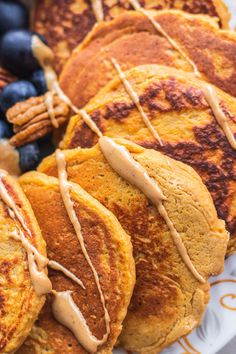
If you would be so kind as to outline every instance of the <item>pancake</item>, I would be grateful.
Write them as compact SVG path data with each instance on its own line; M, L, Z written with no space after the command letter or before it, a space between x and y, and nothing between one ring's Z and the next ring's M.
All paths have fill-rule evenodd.
M107 83L117 74L110 61L112 57L116 58L124 71L138 65L153 64L168 65L186 71L192 71L192 67L188 62L155 28L149 19L140 12L130 11L124 13L112 21L100 24L92 30L81 45L76 48L64 68L60 77L60 86L78 108L82 107ZM151 12L154 17L171 38L175 40L185 53L195 64L202 75L202 78L236 97L236 33L220 30L215 20L206 16L192 15L175 10Z
M96 19L90 1L80 0L39 0L36 6L33 24L35 30L41 34L44 35L56 55L56 69L59 72L70 55L71 51L80 43L96 23ZM224 28L228 28L228 24L230 16L227 8L222 0L188 0L187 2L184 0L175 1L169 0L146 0L141 2L146 8L153 9L161 9L174 8L197 14L200 13L215 17L219 20L219 24ZM131 9L128 0L124 0L120 1L116 0L107 0L102 1L105 20L109 20L115 17L127 9Z
M48 258L58 262L83 282L84 289L72 280L68 278L62 273L49 268L49 274L53 289L59 292L71 290L74 301L82 313L92 333L96 338L101 339L106 331L106 324L104 318L104 312L93 272L86 260L72 224L65 208L60 191L58 179L34 172L21 176L20 181L22 187L30 201L47 244ZM98 274L102 290L105 297L106 306L110 319L110 333L107 341L99 346L97 353L110 353L122 328L122 322L126 314L132 293L135 279L134 268L130 238L123 230L115 217L103 206L84 191L79 185L70 184L70 194L74 205L74 209L81 225L82 233L87 251ZM57 322L52 313L51 306L52 297L48 296L45 306L38 319L30 336L22 347L17 353L74 353L89 353L82 346L71 331Z
M64 151L67 164L68 180L78 183L88 192L114 213L127 233L131 236L136 264L136 283L128 314L124 322L124 330L120 338L120 342L126 349L144 353L156 353L198 325L200 321L209 297L209 286L207 282L203 283L196 279L186 266L175 246L167 225L158 212L156 208L139 189L135 187L118 175L109 165L98 145L89 149L76 149ZM120 144L126 147L136 162L142 166L160 188L166 198L163 204L172 222L179 233L190 257L198 272L206 279L213 274L217 274L222 271L228 236L224 226L224 222L218 219L211 197L200 178L192 168L180 162L171 159L156 151L144 148L125 140L115 140ZM39 170L49 175L57 175L54 154L39 165Z
M0 287L0 353L13 353L20 346L27 336L45 301L45 297L37 295L32 285L28 265L27 254L21 243L14 238L15 232L22 231L25 235L40 252L45 255L45 243L43 239L34 215L29 203L17 182L5 172L1 169L0 174L0 227L1 231L0 252L0 276L1 280ZM9 196L15 205L20 217L24 219L24 224L30 231L29 235L20 223L14 212L2 198L3 193Z
M114 79L92 99L85 109L97 124L105 135L112 137L120 137L129 139L145 147L160 150L167 155L190 165L199 173L212 196L219 217L225 220L227 228L231 235L228 251L228 255L236 250L236 185L235 164L236 152L229 144L224 133L217 123L215 118L205 99L202 90L202 82L189 74L170 68L152 65L154 66L141 66L126 72L126 76L139 96L142 106L162 139L163 146L160 145L145 126L139 113L123 86L119 78ZM90 147L97 143L97 137L82 120L80 116L74 116L70 122L62 146L66 148L73 148L77 146ZM235 135L236 99L217 89L217 93L230 127Z

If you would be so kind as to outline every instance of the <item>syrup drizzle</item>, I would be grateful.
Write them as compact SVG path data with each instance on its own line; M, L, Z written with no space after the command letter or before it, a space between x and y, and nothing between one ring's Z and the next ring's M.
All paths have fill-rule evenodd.
M202 87L202 90L204 94L206 100L211 108L216 120L224 132L226 137L232 148L236 150L236 140L232 131L229 125L228 120L225 115L225 114L220 106L219 101L217 95L216 89L212 86L208 84L204 84Z
M120 79L124 86L126 91L136 106L145 124L151 133L159 143L161 147L162 145L163 147L163 143L158 133L150 121L147 115L144 111L140 103L139 97L135 91L132 87L129 81L127 80L125 75L117 61L113 58L111 60L113 65L117 72Z
M100 22L104 20L104 15L102 1L100 0L91 0L91 4L93 11L94 14L96 18L97 22Z
M53 105L53 100L54 92L52 91L48 91L45 96L45 98L44 102L47 108L47 109L51 123L54 128L58 128L59 126L59 125L55 117L55 111Z

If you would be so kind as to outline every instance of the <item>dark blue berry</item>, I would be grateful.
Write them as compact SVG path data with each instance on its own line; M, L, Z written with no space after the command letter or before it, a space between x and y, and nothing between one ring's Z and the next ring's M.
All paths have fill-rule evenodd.
M2 120L0 122L0 139L6 138L10 138L13 134L12 126L6 122Z
M15 30L7 32L2 38L0 45L0 64L18 77L23 78L30 76L36 70L40 69L38 62L34 56L32 50L32 32L25 30Z
M42 70L38 70L34 72L30 78L30 80L34 85L36 88L39 95L43 95L47 90L47 87L45 79L44 72Z
M24 29L28 28L29 23L29 19L28 12L25 6L18 1L5 0L5 1L1 0L0 3L0 35L2 35L8 31L18 29Z
M21 80L22 81L17 81L5 86L0 97L0 107L1 105L3 111L5 111L10 108L18 102L23 101L30 97L37 96L37 92L33 84L27 81Z
M51 155L55 150L55 148L52 142L52 135L50 134L38 140L38 143L40 151L40 160L41 160L47 156Z
M37 142L33 142L35 143L30 143L21 147L18 149L20 158L20 167L22 172L26 172L32 170L33 170L36 168L40 161L40 154L39 147Z
M1 107L1 103L0 105L0 120L5 120L5 115ZM1 102L1 97L0 100Z

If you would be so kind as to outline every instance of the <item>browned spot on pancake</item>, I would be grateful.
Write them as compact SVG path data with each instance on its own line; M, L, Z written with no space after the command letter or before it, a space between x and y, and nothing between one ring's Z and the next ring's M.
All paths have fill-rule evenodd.
M6 314L5 305L5 297L1 292L0 295L0 316L4 316ZM1 269L0 267L0 271L1 273ZM0 327L1 329L1 324Z
M115 116L115 119L121 121L128 116L131 111L134 107L134 103L132 103L116 102L117 103L113 103L106 106L106 111L104 115L104 118L107 119L113 119Z
M97 143L98 139L97 135L91 130L85 122L83 122L79 128L78 130L78 134L74 134L71 143L71 145L75 147L78 146L85 148L91 147L91 143L93 145ZM102 125L102 121L100 111L95 111L90 114L90 115L93 120L101 131L101 132L105 132Z
M165 112L172 111L179 111L185 108L196 107L202 108L207 106L206 102L202 93L201 90L191 87L187 87L182 85L174 78L169 78L168 80L164 80L160 82L151 84L140 97L140 101L142 105L146 104L150 112L155 111ZM113 117L116 119L116 116Z
M7 261L2 260L4 261L0 262L0 274L1 274L6 278L7 282L9 285L13 284L11 277L11 272L18 263L22 261L16 258L13 259L11 258L10 262L6 260Z
M70 147L74 147L79 146L83 148L87 148L91 147L91 141L93 142L92 144L95 144L96 135L91 130L86 124L86 123L83 122L77 131L77 134L73 135L73 137L71 141Z
M233 121L235 124L236 122L236 117L230 112L228 110L223 101L222 102L221 100L220 105L226 117Z
M217 12L214 3L208 1L204 1L204 2L200 0L194 0L190 2L184 2L183 6L183 10L187 12L189 12L195 14L201 13L202 14L206 14L214 17L215 15L217 18ZM175 2L177 2L176 0Z

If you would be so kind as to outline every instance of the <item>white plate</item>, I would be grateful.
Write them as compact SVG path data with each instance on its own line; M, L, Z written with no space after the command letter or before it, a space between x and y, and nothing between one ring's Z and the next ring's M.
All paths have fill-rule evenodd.
M164 350L163 350L161 354L214 354L221 349L236 336L236 254L226 259L224 272L220 276L210 278L211 289L210 292L211 298L201 324L202 325L187 336L183 337L171 346ZM224 0L228 6L232 15L230 25L232 29L236 29L236 0ZM119 349L114 351L114 354L123 354L127 352ZM231 354L236 354L236 347L233 353Z

